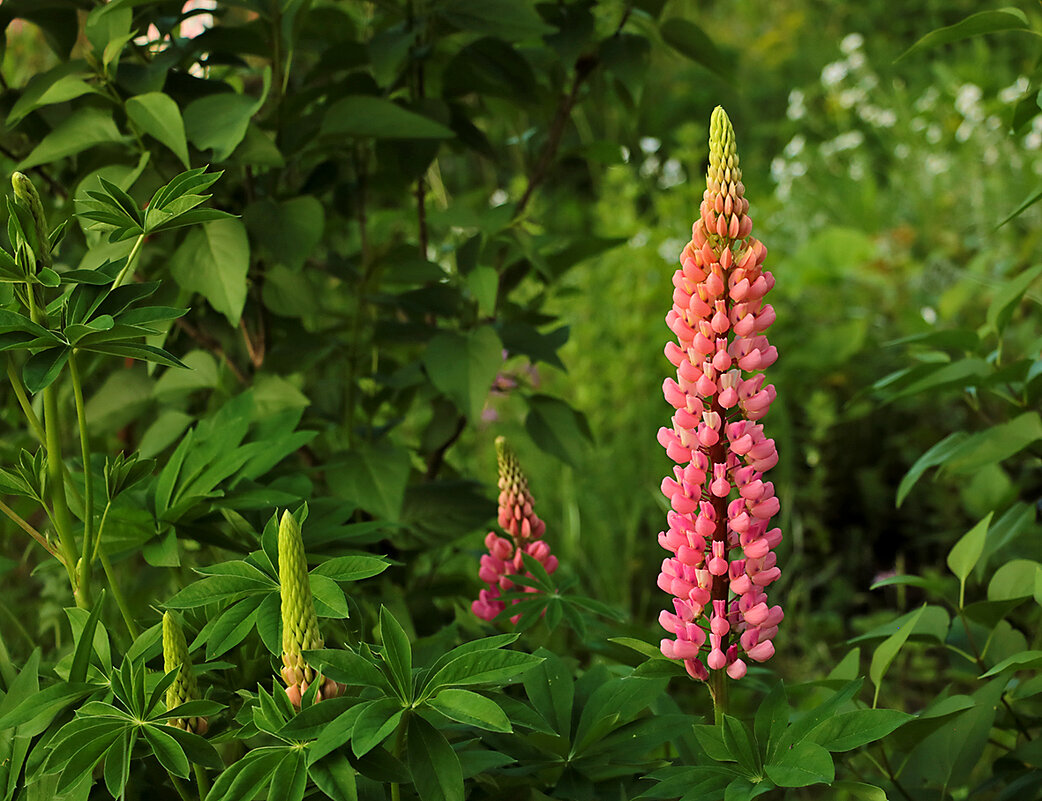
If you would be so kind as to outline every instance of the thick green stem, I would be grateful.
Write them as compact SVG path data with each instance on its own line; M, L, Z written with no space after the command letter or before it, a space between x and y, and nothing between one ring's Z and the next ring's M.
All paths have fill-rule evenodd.
M393 754L396 759L400 756L404 741L408 718L408 711L400 721L393 746ZM400 785L397 783L391 783L391 801L400 801L401 797Z
M77 566L77 582L80 587L88 587L90 582L93 527L93 479L90 460L90 453L82 385L76 362L75 351L69 358L69 365L75 401L82 457L84 478L84 496L83 500L84 512L84 529L80 560Z
M90 608L89 591L88 586L78 586L76 571L77 557L72 532L72 520L67 502L61 452L61 432L58 417L58 407L55 387L53 385L43 390L45 433L49 490L54 523L77 605L81 608Z
M175 789L180 797L185 801L193 801L186 788L177 777L168 770L167 771L168 775Z
M193 770L195 777L200 801L204 801L210 790L210 784L204 769L197 764L193 766Z
M713 670L710 676L710 688L714 706L714 721L717 726L722 725L724 716L727 712L728 698L727 676L725 670Z

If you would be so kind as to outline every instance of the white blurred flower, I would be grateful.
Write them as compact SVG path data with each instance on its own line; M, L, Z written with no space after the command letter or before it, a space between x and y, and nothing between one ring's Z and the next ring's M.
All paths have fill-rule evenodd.
M864 54L860 52L854 52L849 55L846 62L850 70L859 70L866 65L866 59Z
M980 102L982 95L982 91L980 87L971 83L966 83L961 86L957 93L954 105L957 111L965 117L975 119L979 119L983 116L980 107Z
M625 163L629 163L631 154L629 148L623 145L620 149L621 160Z
M964 142L968 141L973 132L975 127L972 122L968 120L964 120L959 126L955 133L955 139L959 142Z
M938 175L948 170L948 159L938 154L929 154L925 159L923 165L926 172L934 175Z
M858 88L843 89L839 94L837 100L841 108L847 109L851 108L867 99L866 93Z
M926 128L925 135L926 140L931 144L936 144L940 142L942 137L941 127L936 124L931 124Z
M662 174L659 179L658 186L664 190L683 183L688 179L679 159L673 158L669 158L663 165Z
M909 144L902 142L895 146L894 150L894 154L897 159L902 160L907 159L911 151Z
M1001 102L1008 104L1014 103L1022 97L1028 89L1030 85L1029 79L1023 75L1018 77L1014 83L998 92L998 97Z
M807 165L802 162L794 161L789 166L788 171L790 176L798 178L804 176L807 172Z
M780 183L786 175L787 171L787 162L782 157L776 157L772 160L770 169L772 178L776 183Z
M627 245L631 248L638 249L644 247L649 241L650 237L648 231L640 231L628 240Z
M835 61L825 66L822 71L821 76L821 82L823 86L828 87L834 86L841 82L846 76L848 72L848 68L845 62L841 61Z
M848 170L850 178L854 181L861 181L865 176L866 171L864 163L860 161L852 161L849 166Z
M803 118L806 114L805 99L804 93L798 89L794 89L789 93L788 106L786 114L789 119L795 121Z
M671 264L675 263L686 242L678 238L670 238L663 241L660 245L657 251L659 256L665 261Z
M639 169L639 173L641 177L646 178L650 177L658 171L660 164L658 157L654 155L650 155L644 160Z
M931 86L916 100L914 107L916 111L921 112L932 110L938 100L939 94L936 87Z
M994 144L990 144L983 150L982 159L985 165L991 166L997 163L999 158L999 153L998 149Z
M509 194L504 190L498 187L492 194L489 199L489 207L498 207L503 205L509 201Z
M926 306L921 309L920 312L922 319L929 324L935 324L938 318L937 312L932 307Z
M1024 137L1023 143L1025 148L1029 150L1038 150L1042 145L1042 132L1034 129Z
M639 144L640 149L646 154L652 154L658 151L661 146L661 140L654 137L647 136L640 139Z
M840 48L843 53L849 55L861 49L864 44L864 37L859 33L854 32L847 35L841 40Z
M799 155L804 149L806 142L805 137L801 134L796 134L785 147L783 152L788 158L793 158Z

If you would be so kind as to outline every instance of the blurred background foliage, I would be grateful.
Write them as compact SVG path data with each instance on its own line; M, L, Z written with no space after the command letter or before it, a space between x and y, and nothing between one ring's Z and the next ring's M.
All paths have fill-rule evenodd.
M251 425L239 437L283 443L268 472L226 476L174 530L157 525L142 497L117 509L107 549L141 609L171 595L208 548L247 551L274 507L309 499L323 548L373 548L398 562L369 588L423 638L451 619L476 632L468 606L479 587L476 564L494 509L494 437L506 433L520 454L555 554L586 594L625 611L629 633L655 640L662 596L655 586L665 505L657 487L668 466L654 433L669 417L661 393L672 272L701 202L709 112L724 104L735 126L754 225L777 279L772 340L782 355L769 374L779 397L766 423L783 459L772 475L782 500L781 590L787 618L772 667L787 679L822 674L905 597L906 588L868 591L881 575L929 570L984 512L1037 503L1038 454L946 479L927 474L899 507L894 489L920 456L952 431L981 429L1003 410L959 380L918 387L898 373L912 364L937 365L976 348L994 366L1005 352L1038 357L1037 288L1011 314L1001 339L943 348L902 341L939 331L983 329L995 291L1037 258L1041 213L1036 206L998 227L1042 182L1042 120L1037 103L1038 39L1013 31L896 58L924 34L980 9L969 0L886 2L652 0L534 4L522 17L496 17L496 2L315 3L257 17L249 1L198 7L199 35L179 33L181 2L142 3L133 10L133 42L118 60L76 31L91 3L5 0L1 164L33 173L57 222L99 175L122 185L141 202L188 162L225 170L211 205L242 217L144 246L140 274L164 280L165 302L193 306L164 339L193 372L100 362L88 366L89 419L97 450L167 458L193 425L218 431L231 398ZM17 655L42 637L60 639L64 578L5 523L1 616ZM161 91L180 107L185 133L172 139L132 112L128 98ZM14 397L7 395L1 445L7 462L29 443ZM61 253L70 268L99 253L88 233L76 230ZM1016 556L1042 559L1037 527L1027 518ZM591 650L572 644L580 662L598 658ZM1037 29L1042 14L1023 3Z

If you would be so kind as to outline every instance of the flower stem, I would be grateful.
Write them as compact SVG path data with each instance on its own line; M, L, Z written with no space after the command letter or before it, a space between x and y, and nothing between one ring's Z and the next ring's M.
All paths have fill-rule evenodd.
M110 561L107 555L104 551L100 551L100 560L114 598L116 602L132 640L136 640L139 635L139 630L134 622L133 617L118 584Z
M27 420L34 433L41 444L45 441L45 433L41 422L32 407L21 379L14 365L13 359L9 355L7 363L7 374L13 390Z
M112 289L117 289L132 272L131 269L135 259L139 253L145 237L142 233L136 240L130 253L127 258L127 262L118 275L112 285Z
M205 771L200 765L194 765L193 769L199 794L200 801L204 801L210 790L210 784L206 776Z
M64 565L65 560L61 553L36 529L13 510L0 500L0 511L36 540L50 553Z
M710 689L714 706L714 721L717 726L722 725L723 719L727 712L728 702L728 697L727 676L725 670L712 670L710 676Z

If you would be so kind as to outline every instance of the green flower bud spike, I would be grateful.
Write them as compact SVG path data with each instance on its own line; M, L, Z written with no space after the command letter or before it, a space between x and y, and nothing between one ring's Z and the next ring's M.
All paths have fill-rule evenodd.
M15 196L28 208L34 220L37 238L40 244L40 253L36 254L44 267L52 267L52 261L49 246L49 230L42 202L39 194L31 180L24 173L16 172L12 174L12 185Z
M167 673L178 669L178 676L166 691L166 706L169 711L191 700L197 700L199 696L185 635L177 619L168 610L163 617L163 643L164 669ZM201 717L187 719L181 718L169 720L170 725L200 734L205 733L208 727L206 719Z
M288 509L281 518L278 536L278 552L282 626L282 677L286 684L287 694L295 707L300 707L302 697L318 674L304 660L303 651L322 649L324 642L320 632L309 579L300 526ZM333 681L326 678L317 694L317 700L339 696L345 688Z

